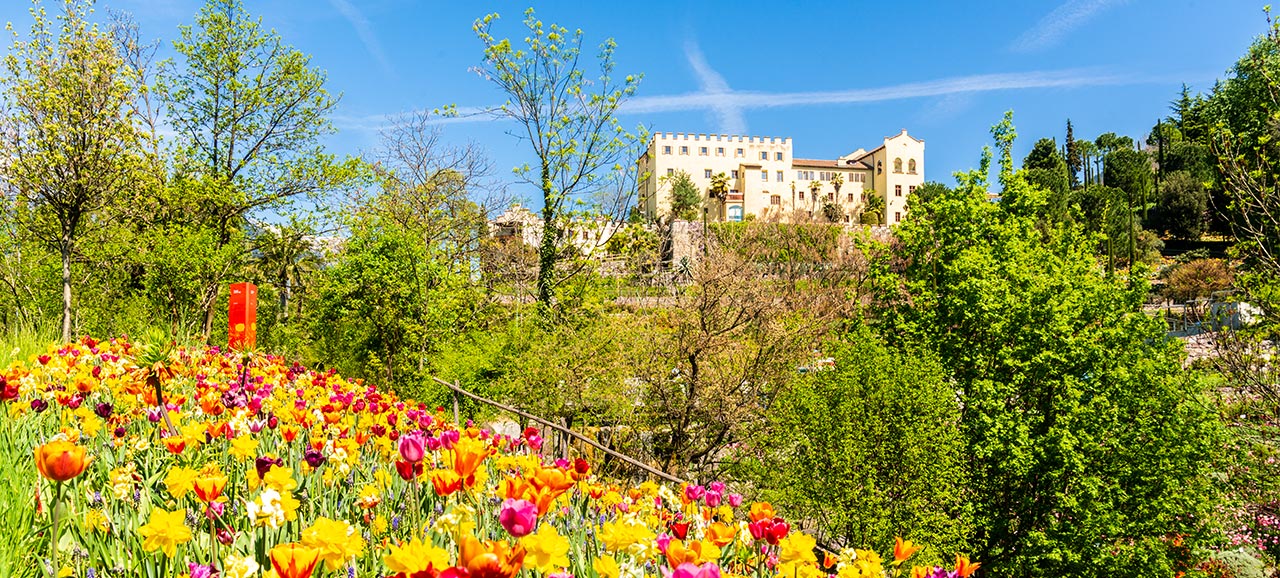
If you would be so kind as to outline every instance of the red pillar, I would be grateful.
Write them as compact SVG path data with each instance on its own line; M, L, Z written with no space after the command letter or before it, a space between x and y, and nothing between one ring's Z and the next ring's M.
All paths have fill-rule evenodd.
M236 283L230 285L228 346L234 350L242 350L253 349L256 344L256 327L257 287L250 283Z

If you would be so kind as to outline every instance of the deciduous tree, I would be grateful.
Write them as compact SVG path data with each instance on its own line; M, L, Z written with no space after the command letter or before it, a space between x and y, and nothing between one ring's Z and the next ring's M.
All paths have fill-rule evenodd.
M23 207L16 215L23 220L24 229L42 240L60 255L62 300L61 333L64 342L71 338L73 309L72 266L84 230L101 225L101 210L147 180L144 137L132 104L139 88L136 79L117 53L110 37L87 20L91 5L79 0L66 0L56 22L48 17L38 1L34 3L34 21L28 38L17 40L5 60L6 97L10 108L3 145L7 164L4 173L12 194Z
M516 47L510 39L495 37L491 29L500 16L493 13L475 21L474 30L484 46L484 61L477 71L501 90L509 101L486 113L518 123L521 137L531 147L537 162L517 168L517 175L540 192L542 203L542 225L536 299L547 312L557 308L556 290L581 268L560 269L572 220L599 217L622 221L634 193L638 176L632 166L645 135L628 133L615 118L620 105L634 95L641 77L637 75L616 76L613 53L617 45L611 38L600 44L597 73L590 79L581 61L583 33L553 24L545 25L528 9L523 23L527 29L523 47Z

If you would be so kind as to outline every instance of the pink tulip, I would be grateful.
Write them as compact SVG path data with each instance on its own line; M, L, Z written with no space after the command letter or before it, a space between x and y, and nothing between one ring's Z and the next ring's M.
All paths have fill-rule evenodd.
M728 502L731 507L736 508L742 505L743 500L743 496L735 493L731 493L728 497Z
M400 437L398 447L400 455L405 461L415 464L422 461L425 455L425 441L424 436L421 431L414 431Z
M440 439L442 447L447 450L452 450L455 443L459 441L460 435L457 430L450 430L440 433Z
M713 491L719 493L723 493L726 488L726 486L723 482L719 481L715 481L707 485L708 491Z
M533 531L537 523L538 509L536 505L526 500L508 498L502 503L499 515L499 522L512 536L518 538L527 535Z
M721 504L722 498L722 494L717 491L707 491L705 494L704 499L707 506L713 508L717 507Z
M692 502L697 502L705 495L705 487L698 485L686 485L684 488L684 495L687 501Z
M671 573L670 578L720 578L720 569L716 563L712 562L707 562L700 566L686 562L678 565Z
M672 538L669 534L663 533L656 538L655 541L660 553L665 554Z

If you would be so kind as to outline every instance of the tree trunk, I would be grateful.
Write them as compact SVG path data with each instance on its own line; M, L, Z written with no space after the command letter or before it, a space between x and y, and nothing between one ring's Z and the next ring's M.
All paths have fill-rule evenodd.
M64 232L59 242L62 264L62 320L61 337L63 344L71 341L72 318L71 257L71 238L69 233Z

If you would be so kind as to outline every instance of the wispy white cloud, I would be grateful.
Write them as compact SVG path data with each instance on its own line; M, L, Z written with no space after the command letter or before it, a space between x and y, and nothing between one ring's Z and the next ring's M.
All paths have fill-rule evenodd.
M353 5L347 0L329 0L331 6L339 12L352 26L366 49L388 75L394 76L394 72L384 52L369 20Z
M1129 0L1068 0L1048 14L1017 38L1010 47L1015 52L1030 52L1050 47L1062 40L1066 35L1106 9L1126 3Z
M976 75L876 88L866 88L829 91L787 92L776 93L737 91L726 94L691 93L680 95L638 97L623 104L622 112L634 114L645 113L686 111L711 108L724 105L725 101L740 108L749 109L835 104L855 104L938 96L953 94L1041 88L1059 88L1140 83L1144 81L1136 77L1100 73L1094 70L1072 70Z
M1130 85L1178 81L1189 75L1162 77L1110 73L1091 69L1070 69L1066 70L974 75L882 87L826 91L786 92L762 92L730 90L712 93L703 91L685 94L637 97L623 103L618 113L630 115L677 112L734 110L740 115L744 110L823 105L856 104L1016 90L1056 88L1063 89L1102 86ZM334 117L335 124L342 129L377 131L394 121L394 115L373 115L361 117ZM459 107L455 117L439 117L433 122L440 124L494 121L503 117L487 113L480 107ZM742 134L742 132L723 131L727 134Z
M697 76L702 93L711 97L731 95L732 91L722 75L710 67L697 43L691 40L685 43L685 54L689 64ZM717 100L710 109L718 119L720 132L727 134L745 134L747 130L746 122L743 114L743 110L729 99Z

